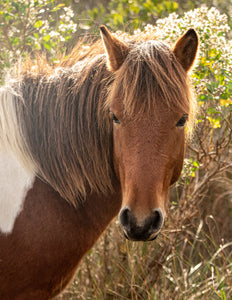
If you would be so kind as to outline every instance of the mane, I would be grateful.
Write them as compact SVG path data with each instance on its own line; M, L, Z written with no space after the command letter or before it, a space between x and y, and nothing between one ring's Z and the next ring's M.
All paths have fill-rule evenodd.
M131 50L121 68L113 74L107 69L106 57L100 40L84 50L79 43L67 58L61 61L60 65L56 68L51 67L44 59L38 57L36 65L29 58L25 63L19 75L4 88L0 92L0 131L0 142L14 152L24 165L38 176L49 183L62 197L75 206L86 198L87 193L95 192L107 194L113 190L114 171L113 166L112 123L110 119L108 110L112 97L118 97L124 100L124 113L132 117L138 116L141 110L154 110L158 100L165 101L169 109L190 110L190 119L192 119L194 102L191 96L188 80L183 70L166 44L155 41L139 41L131 40L129 43Z

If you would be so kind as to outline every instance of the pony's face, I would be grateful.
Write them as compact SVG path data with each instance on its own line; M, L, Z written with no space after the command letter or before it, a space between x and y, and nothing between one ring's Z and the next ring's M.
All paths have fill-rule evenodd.
M112 107L113 128L114 140L114 161L115 171L120 181L122 190L122 207L119 217L120 222L124 229L125 236L129 239L136 240L151 240L155 238L159 232L163 224L165 215L165 204L169 187L176 182L180 175L184 157L185 141L184 124L187 117L185 113L180 114L169 111L162 111L159 120L152 115L145 115L140 119L133 121L123 118L119 110Z
M164 221L165 215L165 204L169 187L178 180L182 169L185 149L185 124L188 118L189 111L188 106L179 106L179 109L174 109L169 105L165 98L168 94L157 89L154 93L145 89L143 93L123 93L124 86L119 80L123 81L123 68L124 62L129 56L131 51L126 45L121 43L116 39L103 27L101 30L108 58L108 62L109 68L113 71L117 71L116 75L118 77L115 83L117 92L111 94L114 95L110 102L109 108L113 124L114 162L115 172L120 182L122 191L122 207L119 216L119 221L123 228L126 238L133 240L141 240L145 241L155 239L160 231ZM181 64L180 68L184 75L192 65L195 58L198 44L198 40L196 34L193 30L189 30L177 43L172 53L176 61ZM151 109L137 109L131 105L134 109L132 114L129 113L130 108L128 102L141 102L141 99L135 99L137 95L146 98L156 98L154 108L151 103L153 99L147 104ZM134 74L134 81L137 81L136 86L144 79ZM132 84L127 88L136 89L136 87ZM139 87L143 90L144 86L143 84ZM134 99L130 100L132 94ZM120 97L120 90L123 91ZM162 80L166 80L164 75ZM173 98L175 92L173 89Z

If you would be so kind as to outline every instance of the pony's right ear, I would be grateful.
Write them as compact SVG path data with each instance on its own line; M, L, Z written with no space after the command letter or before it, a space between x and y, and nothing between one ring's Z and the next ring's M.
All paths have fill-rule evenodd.
M109 70L114 71L118 70L125 60L129 52L129 47L125 44L115 37L111 35L111 34L106 27L102 25L100 28L101 32L102 39L103 41L107 56L107 62Z
M198 36L195 30L193 29L189 29L184 35L179 38L174 47L173 51L177 59L182 66L186 72L188 72L194 63L197 54L199 42Z

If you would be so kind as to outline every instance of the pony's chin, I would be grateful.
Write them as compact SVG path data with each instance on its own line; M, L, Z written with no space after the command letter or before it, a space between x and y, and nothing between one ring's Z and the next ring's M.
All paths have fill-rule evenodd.
M125 231L123 230L124 237L128 240L130 240L130 239Z
M158 235L158 232L157 234L153 234L147 239L138 239L127 236L129 235L126 233L127 232L123 230L124 237L128 240L130 241L134 241L139 242L139 241L143 242L147 242L152 241L156 239Z
M156 239L158 235L159 234L156 235L151 237L146 241L152 241Z

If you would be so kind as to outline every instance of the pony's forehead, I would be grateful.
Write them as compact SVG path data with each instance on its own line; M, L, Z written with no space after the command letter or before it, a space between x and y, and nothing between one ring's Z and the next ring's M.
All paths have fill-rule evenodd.
M162 50L163 48L170 49L171 49L169 45L163 41L161 40L143 40L129 43L129 46L131 49L136 48L134 49L139 49L144 48L144 49L148 48L148 49L152 47Z
M129 45L130 51L128 55L128 59L133 58L134 60L134 56L136 56L141 59L146 59L149 57L147 56L152 56L163 55L170 56L170 53L172 53L171 48L169 45L162 41L152 40L148 40L146 41L140 41Z
M121 110L130 117L137 115L141 115L141 112L150 113L156 111L158 112L159 108L163 107L174 112L184 113L188 113L190 109L191 97L187 81L187 75L177 60L169 45L168 45L162 41L150 40L149 41L139 42L130 45L130 51L120 69L117 71L108 102L111 107L117 99L121 99Z

